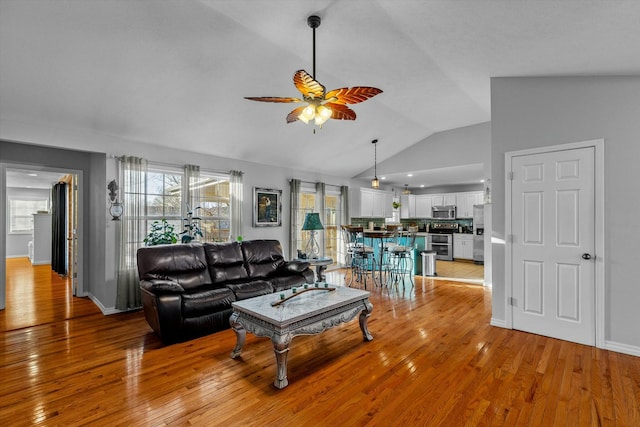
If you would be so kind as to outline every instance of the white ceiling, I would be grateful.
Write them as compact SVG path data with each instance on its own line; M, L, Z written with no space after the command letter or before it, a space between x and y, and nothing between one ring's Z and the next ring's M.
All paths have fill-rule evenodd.
M304 1L282 0L137 0L0 0L0 119L100 134L221 156L353 178L372 166L371 139L378 139L378 163L439 131L490 121L490 76L640 75L640 0L457 0L334 0ZM355 85L379 87L384 93L353 107L358 116L355 122L331 120L314 134L311 125L285 123L285 117L296 105L261 103L245 100L245 96L299 96L291 78L298 68L312 72L312 31L305 20L314 13L323 19L316 32L317 60L316 78L329 89ZM402 173L392 179L403 186Z
M11 188L44 189L50 189L55 184L60 181L61 178L65 176L65 173L61 172L54 172L43 170L16 168L6 168L6 187Z

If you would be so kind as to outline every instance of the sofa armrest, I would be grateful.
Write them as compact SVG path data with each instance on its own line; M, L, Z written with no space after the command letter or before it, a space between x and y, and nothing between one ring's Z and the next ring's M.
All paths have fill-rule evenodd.
M152 280L142 280L140 283L140 287L144 289L153 294L161 294L182 293L186 290L178 283L174 281L170 280L160 279L154 279Z
M292 260L282 264L278 269L279 272L284 272L290 274L300 274L309 268L310 265L309 262L296 260Z

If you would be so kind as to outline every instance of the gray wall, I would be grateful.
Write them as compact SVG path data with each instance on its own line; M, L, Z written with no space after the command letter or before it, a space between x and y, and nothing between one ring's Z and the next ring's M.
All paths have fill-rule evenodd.
M556 77L534 78L492 78L491 83L492 105L492 145L491 149L492 169L492 236L504 240L505 228L505 152L537 147L604 138L605 142L605 274L606 299L605 304L605 341L619 345L640 348L640 311L638 307L640 292L637 276L639 255L640 226L634 217L640 212L640 196L638 190L640 179L640 76L624 77ZM493 244L493 319L499 322L505 319L504 244Z
M85 147L87 152L4 141L0 141L0 162L40 165L82 170L85 177L83 196L83 216L85 233L83 247L85 289L104 313L115 312L117 248L119 230L117 222L111 221L107 211L107 183L116 177L114 156L126 155L141 156L149 161L175 165L194 164L204 169L226 171L234 169L244 172L243 216L244 222L242 233L244 239L276 239L282 243L285 254L289 254L288 245L290 224L289 215L289 179L295 178L311 182L321 181L333 185L360 186L355 180L288 168L282 168L167 148L161 148L143 143L118 139L104 135L66 132L59 129L50 132L44 127L20 125L21 126L4 126L3 132L13 140L34 141L69 148ZM253 187L282 189L282 227L252 227L252 217ZM0 221L5 221L4 200L0 206ZM4 306L5 295L3 291L0 300L0 308ZM5 263L1 264L0 277L4 277ZM0 181L0 186L4 192L4 184ZM0 253L0 259L4 259L4 253ZM5 251L4 241L1 249Z
M6 258L19 257L26 257L28 254L28 244L32 239L32 234L8 234L8 230L7 228L6 241ZM44 189L35 189L15 188L7 187L6 196L10 197L14 196L39 198L49 200L50 198L50 190Z

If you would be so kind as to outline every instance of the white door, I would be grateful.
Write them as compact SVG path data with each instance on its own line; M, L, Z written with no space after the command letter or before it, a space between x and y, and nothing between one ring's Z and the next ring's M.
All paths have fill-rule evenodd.
M512 311L514 328L525 331L589 345L595 345L595 266L593 253L595 249L595 220L594 147L581 148L518 156L514 156L511 161L512 181L511 207L512 237Z

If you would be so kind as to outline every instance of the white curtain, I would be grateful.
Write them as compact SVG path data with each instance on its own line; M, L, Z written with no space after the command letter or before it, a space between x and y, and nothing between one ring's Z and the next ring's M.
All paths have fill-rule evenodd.
M184 229L181 231L187 235L194 239L198 239L198 236L194 236L191 229L189 228L192 217L198 217L198 213L196 211L200 206L201 199L200 196L200 166L194 165L184 165L184 177L182 185L183 197L183 211L181 212L183 220L183 225ZM192 215L188 215L190 211Z
M200 166L194 165L184 165L184 177L183 188L184 200L186 204L186 209L188 211L183 213L183 217L189 211L198 207L200 202Z
M232 170L230 173L230 206L231 212L230 235L230 240L233 241L242 236L243 222L243 172Z
M297 258L297 231L302 225L298 223L299 200L301 180L294 179L290 179L290 232L289 241L290 259L294 259Z
M326 228L327 222L327 217L325 209L325 198L326 188L325 183L321 182L316 182L316 210L320 215L322 225ZM326 256L325 249L326 248L325 241L325 231L321 231L317 233L318 237L317 241L321 250L321 257Z
M340 204L341 208L340 221L340 226L345 225L349 225L350 223L349 195L349 186L340 186ZM346 248L346 242L342 241L343 233L339 233L339 237L341 240L341 246L340 244L341 251L340 260L345 260Z
M147 233L146 226L146 187L147 161L141 158L124 156L119 159L119 179L122 191L124 212L121 218L120 227L121 225L117 278L117 291L115 308L119 310L128 310L142 307L136 258L137 249L143 245L143 241Z

